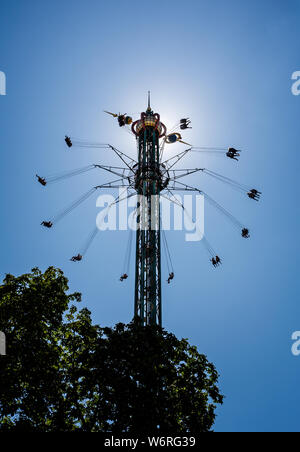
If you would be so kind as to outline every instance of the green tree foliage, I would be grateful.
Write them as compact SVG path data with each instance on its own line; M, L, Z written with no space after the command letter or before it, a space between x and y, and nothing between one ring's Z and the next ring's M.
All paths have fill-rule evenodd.
M87 309L78 310L73 303L80 301L80 293L68 294L68 282L61 271L51 267L44 273L34 268L31 273L16 277L8 274L0 287L0 328L7 336L7 356L0 356L0 431L28 431L51 432L55 431L116 432L146 433L159 431L196 433L210 431L214 423L216 404L222 404L223 398L217 387L218 375L213 365L184 339L179 340L173 335L158 327L141 327L137 319L127 325L118 323L114 328L102 328L92 323L91 314Z

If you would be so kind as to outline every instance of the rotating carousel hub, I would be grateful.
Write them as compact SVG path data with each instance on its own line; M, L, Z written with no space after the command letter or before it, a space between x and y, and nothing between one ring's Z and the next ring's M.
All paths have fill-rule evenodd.
M150 165L140 166L137 164L133 167L134 177L134 188L137 190L143 188L143 181L149 182L158 181L158 186L160 191L164 190L168 186L170 179L169 172L164 164L154 165L156 166Z

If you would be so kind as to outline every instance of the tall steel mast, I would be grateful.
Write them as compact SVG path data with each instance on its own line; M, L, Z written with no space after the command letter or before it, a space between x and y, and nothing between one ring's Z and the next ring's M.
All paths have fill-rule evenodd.
M166 185L160 161L160 152L159 139L165 135L166 127L161 123L159 114L152 111L150 104L150 93L148 93L148 107L146 112L141 113L141 118L132 124L132 130L137 137L138 143L138 162L135 174L135 187L138 195L137 212L136 253L135 290L135 316L139 317L143 325L162 325L161 290L161 264L160 209L160 192Z

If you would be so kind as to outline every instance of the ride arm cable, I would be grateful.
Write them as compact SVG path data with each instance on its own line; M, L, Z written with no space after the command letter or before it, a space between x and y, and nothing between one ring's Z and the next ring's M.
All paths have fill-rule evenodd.
M186 184L180 183L182 182L178 182L176 183L183 187L182 188L174 186L176 185L174 183L173 187L170 187L169 190L174 191L193 191L197 192L201 194L216 208L222 213L236 226L243 229L245 226L227 210L219 204L211 197L206 193L199 189L195 187L192 187Z
M63 218L69 213L76 208L91 196L97 189L98 188L94 187L87 192L69 206L56 215L51 218L50 221L53 224L55 224Z
M110 144L108 143L94 143L86 142L83 140L73 139L75 138L70 137L72 141L72 146L82 148L103 149L109 149L113 150L115 154L119 157L128 168L131 169L131 168L129 164L125 159L130 160L128 161L132 164L136 164L138 162Z
M98 226L98 224L93 230L89 236L80 253L83 257L86 254L92 243L100 230ZM102 220L103 222L105 218L109 211L112 206L122 201L130 198L136 194L132 193L125 197L126 198L121 198L122 194L117 197L114 202L111 203L106 209L106 215L104 215Z

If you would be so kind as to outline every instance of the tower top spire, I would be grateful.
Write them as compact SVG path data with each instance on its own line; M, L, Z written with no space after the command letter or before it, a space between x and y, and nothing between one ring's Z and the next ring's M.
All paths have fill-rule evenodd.
M150 91L148 91L148 106L147 111L151 111L150 100Z

